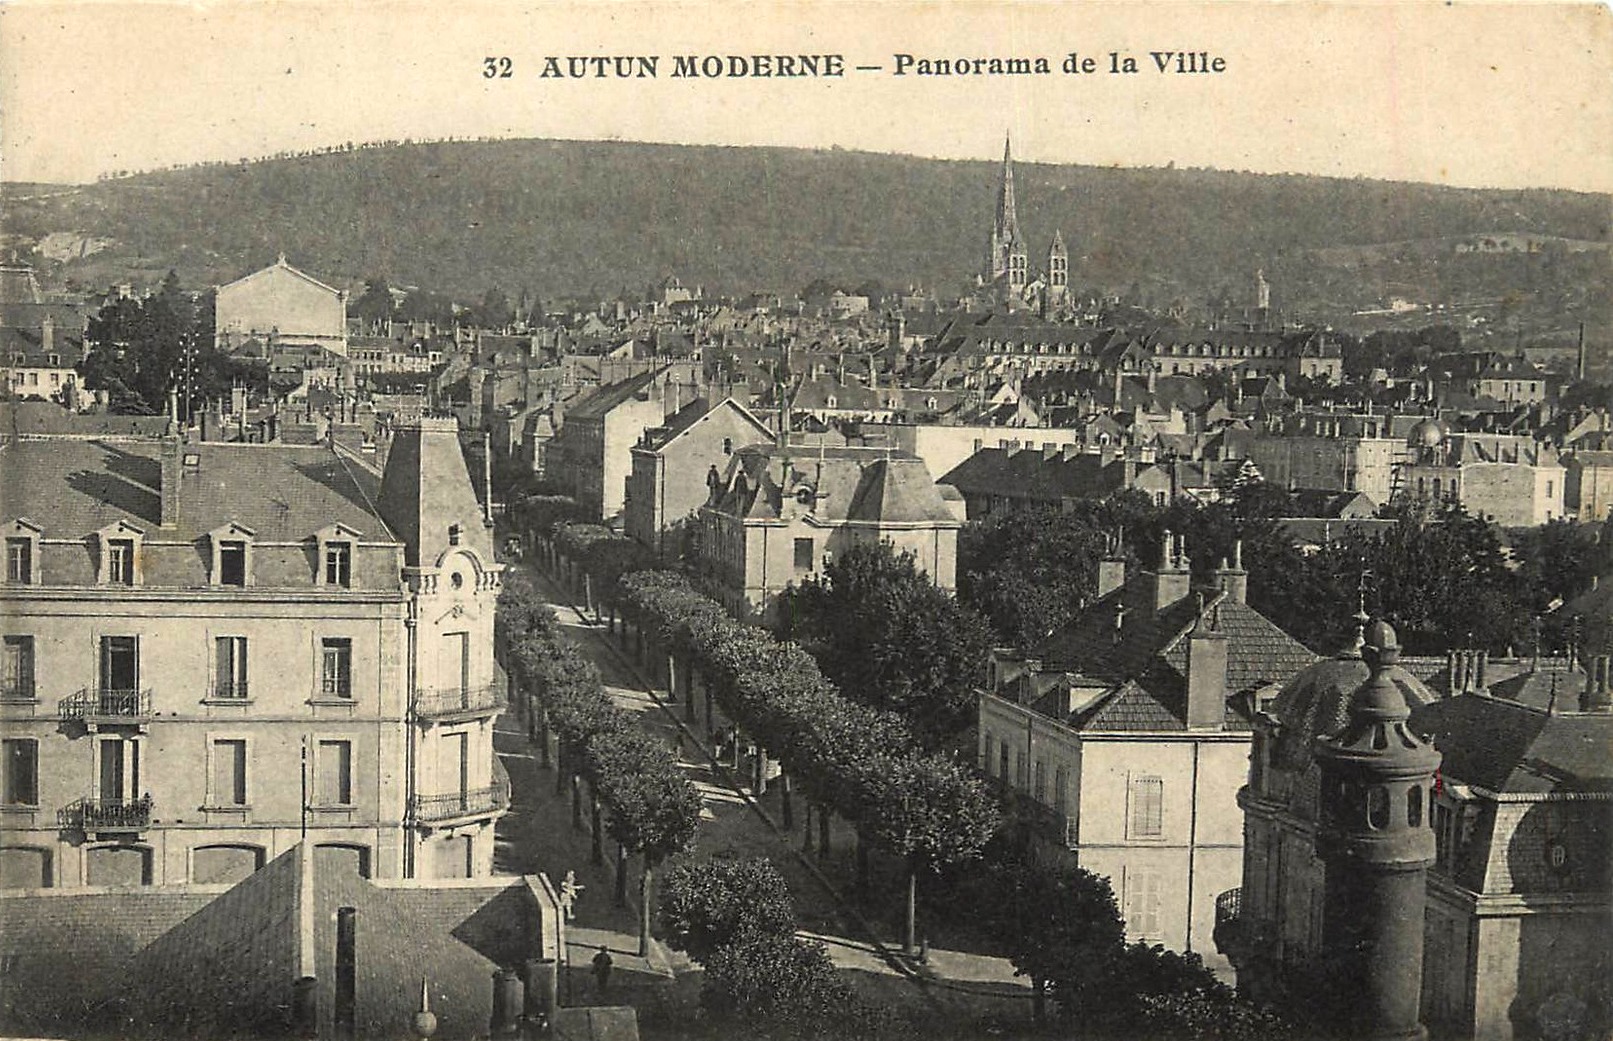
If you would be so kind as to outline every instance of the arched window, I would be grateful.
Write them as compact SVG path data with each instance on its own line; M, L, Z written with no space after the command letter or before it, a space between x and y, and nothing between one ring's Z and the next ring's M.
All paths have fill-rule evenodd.
M1366 814L1368 827L1373 830L1382 830L1388 826L1389 816L1389 797L1387 789L1382 786L1375 785L1368 788L1366 795Z
M1422 822L1423 791L1421 787L1414 786L1407 791L1407 826L1412 827L1419 827Z

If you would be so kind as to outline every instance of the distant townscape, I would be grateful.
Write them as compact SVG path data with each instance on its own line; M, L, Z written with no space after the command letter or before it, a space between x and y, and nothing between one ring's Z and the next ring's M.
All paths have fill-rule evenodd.
M193 281L222 264L188 244L132 259L138 216L111 232L44 232L50 214L89 219L44 186L15 187L0 282L0 515L8 560L0 598L0 1033L42 1037L1183 1038L1264 1041L1302 1037L1593 1041L1613 1030L1613 332L1605 201L1599 238L1514 229L1351 245L1330 231L1326 182L1307 185L1318 241L1238 270L1162 255L1153 279L1146 250L1117 259L1083 214L1044 197L1062 174L1020 170L1008 144L954 209L973 223L971 252L866 246L884 265L848 279L818 239L776 264L821 263L796 289L695 262L616 293L532 282L578 244L511 221L487 232L541 258L505 280L325 265L272 236L213 286ZM695 254L727 233L656 215L649 195L592 217L613 243L642 204L645 255ZM725 203L741 212L766 202L736 174ZM396 188L425 153L385 151ZM352 148L275 163L360 162ZM230 165L161 176L255 178ZM1169 211L1180 201L1157 182L1142 196Z

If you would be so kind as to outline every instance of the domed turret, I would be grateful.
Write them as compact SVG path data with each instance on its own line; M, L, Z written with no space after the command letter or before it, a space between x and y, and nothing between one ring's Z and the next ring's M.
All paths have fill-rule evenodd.
M1407 727L1411 707L1391 676L1401 650L1393 628L1380 620L1367 627L1363 652L1372 674L1353 694L1345 727L1336 735L1318 740L1315 753L1321 770L1322 818L1317 835L1317 851L1325 865L1323 952L1339 1013L1355 1036L1381 1041L1419 1041L1427 1035L1419 1022L1427 868L1434 861L1435 843L1430 821L1434 777L1442 755Z
M1443 423L1436 418L1428 418L1417 423L1412 429L1408 438L1408 443L1411 448L1431 449L1437 447L1445 441L1448 436L1448 431Z

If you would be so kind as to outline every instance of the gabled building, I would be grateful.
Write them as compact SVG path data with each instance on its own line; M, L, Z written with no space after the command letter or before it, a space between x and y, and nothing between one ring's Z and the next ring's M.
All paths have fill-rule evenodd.
M662 366L601 387L567 405L559 431L548 446L545 470L567 485L572 495L592 516L608 521L622 512L626 493L626 482L632 466L631 450L647 430L663 425L666 418L697 397L700 387L690 370ZM689 382L679 382L680 373Z
M721 590L724 603L737 617L765 617L784 588L816 576L833 556L858 543L889 542L899 552L911 552L917 568L942 590L955 588L957 534L963 523L962 502L951 498L932 479L922 461L883 449L765 444L738 449L721 472L708 471L708 498L699 511L698 564Z
M0 447L6 570L0 590L0 717L4 730L4 787L0 794L0 875L4 886L33 888L237 881L302 839L375 878L485 876L492 865L492 826L507 804L507 785L492 755L492 723L505 704L491 654L493 605L501 572L466 471L453 421L424 419L395 426L384 476L337 448L102 437L21 437Z
M713 405L700 398L668 417L664 426L646 429L639 443L632 448L632 469L628 477L623 512L625 534L658 553L676 555L680 547L682 530L696 521L698 511L710 495L710 472L721 473L736 450L745 446L773 440L773 431L741 404L729 397Z
M1187 558L1167 533L1160 567L1128 578L1120 559L1102 561L1096 599L1070 623L1026 650L998 649L992 653L989 689L979 693L978 763L1057 842L1075 852L1082 867L1110 878L1131 938L1199 953L1218 972L1230 969L1212 944L1216 896L1237 884L1242 868L1242 821L1235 798L1247 769L1251 716L1282 685L1316 657L1245 602L1246 575L1236 561L1217 572L1218 588L1193 591Z
M217 288L215 307L216 346L227 353L249 340L257 339L278 347L321 346L345 358L348 345L347 294L291 266L282 253L275 264Z

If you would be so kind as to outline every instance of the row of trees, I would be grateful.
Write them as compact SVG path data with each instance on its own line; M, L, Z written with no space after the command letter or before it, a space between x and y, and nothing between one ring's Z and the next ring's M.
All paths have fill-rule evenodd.
M631 569L644 553L630 541L593 526L559 525L555 541L586 570L593 595L636 626L640 637L664 656L669 689L684 696L686 714L693 719L697 677L704 689L709 711L713 699L727 718L758 744L764 758L776 759L784 772L780 784L787 797L797 783L806 795L808 833L814 805L818 809L820 845L825 844L830 811L851 822L859 837L860 861L866 866L866 851L871 843L904 860L907 878L906 948L916 949L916 896L919 877L943 865L974 856L994 832L1000 819L994 801L977 777L949 757L924 750L903 716L846 698L823 674L812 656L795 643L780 642L765 630L735 620L677 572ZM793 826L793 813L786 808L786 826Z
M517 572L507 577L497 604L496 645L501 650L504 667L520 689L531 695L546 767L551 728L559 737L560 760L556 787L571 785L574 821L581 822L581 781L586 781L590 794L595 859L601 858L602 808L608 816L602 829L617 845L617 899L625 901L627 852L642 857L639 898L641 955L648 949L654 871L664 860L692 846L701 809L698 792L677 766L668 750L634 723L630 715L616 706L604 689L596 666L561 634L556 616Z

